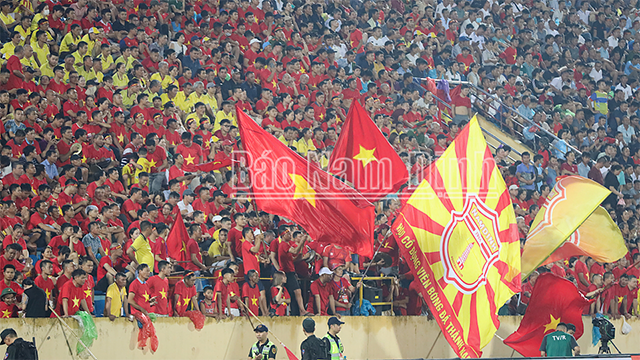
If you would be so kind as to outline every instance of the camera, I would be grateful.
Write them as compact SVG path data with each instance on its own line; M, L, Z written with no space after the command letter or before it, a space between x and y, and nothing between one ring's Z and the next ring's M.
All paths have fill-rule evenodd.
M615 327L613 323L608 320L604 318L594 318L592 321L593 326L598 326L601 336L602 341L609 341L615 339Z

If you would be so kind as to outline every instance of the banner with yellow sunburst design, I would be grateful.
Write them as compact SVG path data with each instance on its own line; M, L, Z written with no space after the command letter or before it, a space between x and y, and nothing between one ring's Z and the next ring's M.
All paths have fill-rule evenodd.
M403 255L412 269L416 280L420 282L420 289L439 325L444 336L460 358L480 357L482 348L488 344L499 326L498 309L515 293L520 292L520 246L514 210L504 181L483 136L475 116L443 154L427 171L427 176L418 187L410 198L393 225L393 231Z

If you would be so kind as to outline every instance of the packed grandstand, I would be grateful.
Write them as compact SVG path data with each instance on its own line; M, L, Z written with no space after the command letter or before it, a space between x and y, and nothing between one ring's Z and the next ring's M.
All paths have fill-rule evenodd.
M567 1L387 1L216 0L4 1L0 5L1 64L0 89L2 196L0 207L2 238L0 318L25 316L30 308L22 292L34 285L44 291L51 307L32 316L69 316L81 311L113 319L137 313L180 316L191 310L219 320L251 312L256 315L358 315L367 294L360 293L362 275L375 278L363 283L382 292L376 309L390 315L434 315L391 229L399 213L430 168L476 114L484 120L485 136L497 143L491 149L514 208L522 248L531 225L558 180L571 175L591 179L611 191L602 204L619 229L629 252L616 262L603 263L583 254L543 265L522 283L522 291L497 308L499 315L524 314L537 277L546 271L570 280L584 294L595 300L583 313L638 318L640 187L639 100L635 99L640 83L640 23L635 0L607 2ZM363 137L383 136L405 165L390 171L409 173L392 193L374 199L373 250L360 252L339 241L319 241L306 226L257 205L246 151L252 144L240 136L243 115L319 169L327 170L353 101L359 103L378 129ZM296 186L294 198L316 206L309 184L290 174ZM364 165L379 159L365 151L360 158Z

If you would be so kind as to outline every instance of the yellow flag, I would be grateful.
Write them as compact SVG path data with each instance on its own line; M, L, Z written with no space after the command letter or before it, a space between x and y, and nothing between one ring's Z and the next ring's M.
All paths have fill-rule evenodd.
M445 338L460 358L480 357L482 348L489 343L500 324L496 312L512 295L520 290L520 247L513 207L504 181L483 136L475 116L443 154L427 171L426 177L411 196L392 227L402 255L407 261L420 285L419 289L437 321Z
M607 211L598 205L609 195L610 191L592 180L577 176L569 176L558 181L534 220L528 234L522 255L522 276L526 277L539 266L574 256L587 255L601 262L613 262L624 256L628 252L619 229L610 217ZM608 239L604 243L601 239Z

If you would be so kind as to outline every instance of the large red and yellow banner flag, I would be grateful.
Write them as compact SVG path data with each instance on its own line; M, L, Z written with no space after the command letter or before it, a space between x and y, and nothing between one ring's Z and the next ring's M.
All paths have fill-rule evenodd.
M480 357L482 348L490 342L499 325L497 314L499 308L515 293L520 292L520 248L514 210L504 181L482 134L478 121L475 116L443 154L427 171L426 177L408 200L392 227L403 256L408 262L416 278L421 284L420 289L445 337L460 358Z
M568 176L559 180L536 216L529 231L522 255L522 273L525 278L534 270L542 265L574 256L587 255L600 262L613 262L624 256L627 252L624 240L617 225L613 221L606 210L598 205L610 194L610 190L591 180L578 176ZM601 239L607 239L606 243Z

